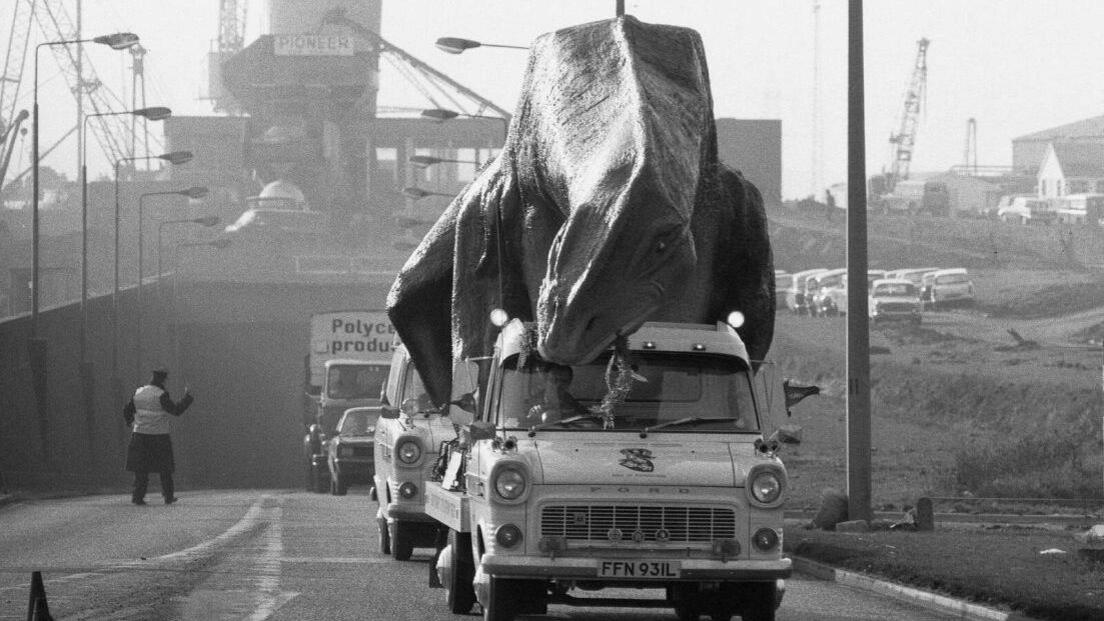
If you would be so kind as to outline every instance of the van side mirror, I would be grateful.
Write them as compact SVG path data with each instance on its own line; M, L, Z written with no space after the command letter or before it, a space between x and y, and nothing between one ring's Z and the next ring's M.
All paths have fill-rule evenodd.
M400 413L398 409L386 406L380 407L380 419L395 419L399 418Z

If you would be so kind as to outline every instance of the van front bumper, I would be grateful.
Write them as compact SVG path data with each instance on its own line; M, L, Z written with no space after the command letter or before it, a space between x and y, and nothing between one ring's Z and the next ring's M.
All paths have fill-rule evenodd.
M554 560L544 556L510 556L489 554L482 557L482 568L490 576L526 579L559 579L596 580L610 582L640 580L599 577L599 565L604 559L594 558L560 557ZM653 580L658 586L670 581L762 581L788 578L792 573L792 561L788 558L772 560L732 560L725 562L707 559L692 559L678 559L681 568L679 577L672 579ZM646 560L619 558L615 560Z

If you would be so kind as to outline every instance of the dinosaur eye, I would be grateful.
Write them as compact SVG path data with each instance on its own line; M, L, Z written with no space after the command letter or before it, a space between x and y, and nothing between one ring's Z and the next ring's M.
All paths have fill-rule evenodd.
M661 240L656 243L656 253L663 253L667 249L669 244L666 240Z

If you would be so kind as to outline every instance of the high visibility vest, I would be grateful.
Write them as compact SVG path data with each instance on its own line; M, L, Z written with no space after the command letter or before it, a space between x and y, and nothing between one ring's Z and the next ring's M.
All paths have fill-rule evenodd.
M137 389L133 397L133 401L136 409L133 427L134 433L149 434L170 434L170 422L172 415L164 410L160 403L161 396L166 391L154 385L146 385Z

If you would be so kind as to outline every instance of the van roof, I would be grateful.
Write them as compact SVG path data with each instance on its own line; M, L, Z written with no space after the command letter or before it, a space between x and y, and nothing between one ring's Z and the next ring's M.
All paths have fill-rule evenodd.
M948 268L934 271L932 276L939 277L937 276L956 274L967 274L967 268Z
M712 324L699 324L656 322L646 322L635 332L628 336L630 350L699 354L718 354L738 357L746 364L750 364L745 344L735 330L723 321ZM536 327L536 323L524 323L515 318L505 326L499 336L499 345L504 348L501 355L503 360L512 355L519 353L526 343L532 343L535 335L530 334Z

